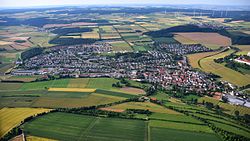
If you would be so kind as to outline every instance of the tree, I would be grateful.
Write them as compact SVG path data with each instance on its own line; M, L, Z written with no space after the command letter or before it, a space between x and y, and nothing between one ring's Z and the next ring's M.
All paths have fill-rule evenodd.
M213 103L210 102L206 102L205 104L206 108L210 109L210 110L214 107Z
M222 96L222 100L225 104L226 103L228 102L228 98L224 96Z
M238 118L240 114L238 110L237 109L234 113L237 118Z

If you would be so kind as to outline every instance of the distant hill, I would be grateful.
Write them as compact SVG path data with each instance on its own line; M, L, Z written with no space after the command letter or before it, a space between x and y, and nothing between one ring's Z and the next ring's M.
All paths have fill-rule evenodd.
M145 34L150 36L154 38L165 37L173 37L175 32L215 32L220 34L224 36L226 36L232 39L232 44L243 45L249 45L250 43L250 36L246 34L239 32L230 32L224 29L214 29L205 27L201 27L194 25L188 24L186 25L182 25L169 28L156 31L152 31L144 33Z

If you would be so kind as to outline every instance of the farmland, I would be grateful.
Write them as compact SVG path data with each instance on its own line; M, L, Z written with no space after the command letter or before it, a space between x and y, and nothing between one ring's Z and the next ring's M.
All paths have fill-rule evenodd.
M220 11L220 7L209 7L205 9L201 7L177 6L124 6L114 6L69 6L53 8L4 10L0 10L0 130L0 140L7 132L12 130L11 138L23 132L27 141L83 140L94 141L199 141L245 141L250 139L249 102L249 93L250 75L230 68L226 62L218 62L228 56L247 55L250 50L249 11L241 11L239 7ZM225 95L233 95L243 103L237 104L221 98ZM33 117L22 123L23 119L44 112L48 113ZM247 71L247 66L242 63L243 68ZM221 95L215 99L217 92Z
M178 141L182 141L187 139L192 138L193 141L201 141L199 140L207 141L211 141L211 140L215 141L219 141L222 139L220 139L214 134L202 133L194 132L179 130L175 130L166 128L152 127L151 129L150 127L151 137L152 141L174 141L172 140ZM180 135L181 133L181 137ZM196 138L193 138L194 137Z
M54 114L49 114L34 121L28 123L24 125L24 131L29 135L48 138L58 140L77 140L81 139L96 140L144 140L145 124L143 121L130 120L122 119L116 119L104 118L94 117L79 115L60 113L52 113ZM58 128L63 130L57 130Z
M187 38L201 44L207 45L206 44L210 45L227 46L231 45L231 39L227 37L225 37L217 33L204 33L195 32L191 33L177 33L177 35L179 35L185 38Z
M134 88L130 88L122 89L112 87L112 84L119 81L117 79L103 78L95 79L97 78L80 78L78 79L62 79L46 81L38 82L16 83L2 83L0 95L1 97L0 101L1 101L0 107L35 107L58 108L70 108L88 106L92 106L96 105L112 103L118 101L134 97L139 94L145 94L144 90ZM9 91L10 86L14 91Z
M1 128L0 133L0 137L2 137L14 127L20 124L25 118L35 115L39 113L47 112L50 110L46 109L28 108L4 108L0 110L0 122Z
M198 102L202 103L202 101L209 102L213 103L215 105L219 105L225 112L226 113L233 115L234 115L235 111L239 111L239 114L242 115L246 114L250 112L250 109L246 107L234 105L231 105L227 103L220 102L220 101L213 98L207 97L203 97L199 99Z
M190 63L194 68L198 68L206 72L210 72L220 76L222 80L224 80L232 83L238 86L243 86L249 84L250 80L249 82L250 79L248 75L244 75L236 71L226 67L222 64L215 63L214 60L215 59L222 58L229 55L235 51L232 49L231 49L224 52L216 52L200 53L196 54L188 55L188 58ZM223 73L226 72L228 73Z
M110 107L112 109L122 110L131 109L142 109L147 110L147 109L153 112L160 113L175 114L181 114L174 111L167 109L165 109L165 108L155 104L154 103L146 102L142 103L144 102L129 102L127 103L121 104Z

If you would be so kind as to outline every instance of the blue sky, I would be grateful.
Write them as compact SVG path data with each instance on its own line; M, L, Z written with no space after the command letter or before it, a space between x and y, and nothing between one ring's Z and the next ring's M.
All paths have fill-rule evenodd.
M154 1L150 0L0 0L0 7L25 7L40 6L44 6L63 5L90 5L99 4L103 5L122 4L169 4L200 4L219 5L250 5L250 0L152 0Z

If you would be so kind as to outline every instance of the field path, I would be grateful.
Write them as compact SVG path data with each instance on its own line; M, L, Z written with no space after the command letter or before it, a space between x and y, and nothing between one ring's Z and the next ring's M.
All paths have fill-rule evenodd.
M94 118L92 122L91 121L87 128L83 131L79 137L79 141L80 140L86 139L87 133L94 127L96 123L98 123L100 118L98 117L96 118Z

